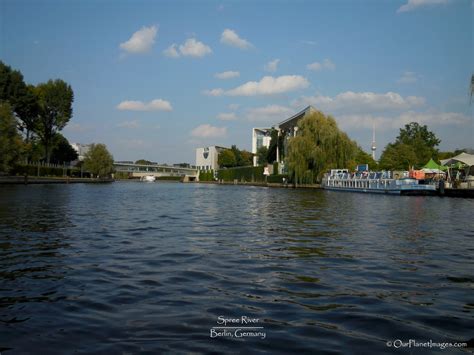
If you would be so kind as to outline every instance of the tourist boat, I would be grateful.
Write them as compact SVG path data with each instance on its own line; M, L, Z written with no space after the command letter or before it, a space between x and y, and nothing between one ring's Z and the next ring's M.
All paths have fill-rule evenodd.
M397 195L434 195L437 193L435 185L429 185L419 184L418 180L406 177L399 179L393 178L391 172L369 172L367 171L351 173L346 169L333 169L329 173L325 174L322 183L323 188L328 190L358 192L394 194Z
M155 176L151 175L145 175L147 176L142 176L140 179L140 181L149 182L155 182L156 178Z

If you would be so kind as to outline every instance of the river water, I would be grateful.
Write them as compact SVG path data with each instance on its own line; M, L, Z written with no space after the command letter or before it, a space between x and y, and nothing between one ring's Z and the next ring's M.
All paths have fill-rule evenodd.
M403 348L402 342L462 342L473 338L474 310L474 200L431 197L401 197L337 192L196 184L119 182L105 185L70 184L63 185L0 186L0 353L5 354L37 353L42 354L89 353L119 354L168 353L298 353L467 353L469 349Z

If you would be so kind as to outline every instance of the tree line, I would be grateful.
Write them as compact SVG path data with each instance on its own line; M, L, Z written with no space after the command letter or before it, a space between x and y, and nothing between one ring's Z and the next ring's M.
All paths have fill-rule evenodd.
M27 84L24 80L22 73L0 61L0 171L9 172L21 160L30 162L61 163L71 162L79 157L66 138L60 133L66 126L72 117L73 111L74 92L69 84L59 78L35 85ZM113 159L103 144L92 145L84 161L84 167L92 173L97 175L112 171Z

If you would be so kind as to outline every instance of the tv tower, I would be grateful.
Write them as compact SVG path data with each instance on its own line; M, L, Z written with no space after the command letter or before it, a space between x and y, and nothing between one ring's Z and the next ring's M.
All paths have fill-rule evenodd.
M375 122L373 122L373 136L371 148L372 152L372 157L375 161L376 144L375 137Z

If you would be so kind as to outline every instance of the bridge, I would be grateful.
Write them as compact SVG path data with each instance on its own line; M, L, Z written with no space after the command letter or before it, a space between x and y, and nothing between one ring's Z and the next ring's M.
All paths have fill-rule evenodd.
M117 172L128 173L129 177L136 178L140 178L144 176L152 175L156 177L181 177L185 181L194 181L198 180L199 175L199 171L194 168L188 168L173 166L153 164L138 164L123 162L114 162L114 167Z

